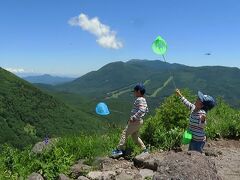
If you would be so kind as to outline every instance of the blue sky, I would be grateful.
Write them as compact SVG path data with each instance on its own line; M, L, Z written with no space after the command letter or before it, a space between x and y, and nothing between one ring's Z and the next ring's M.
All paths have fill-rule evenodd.
M167 0L100 0L2 0L0 3L0 66L7 68L12 71L26 73L30 72L37 73L48 73L56 75L72 75L77 76L99 68L110 62L117 61L126 61L132 59L160 59L160 57L154 54L151 49L151 43L159 34L167 41L169 48L167 54L167 60L172 63L179 63L193 66L218 65L240 67L240 0ZM212 55L209 56L203 55L209 51Z

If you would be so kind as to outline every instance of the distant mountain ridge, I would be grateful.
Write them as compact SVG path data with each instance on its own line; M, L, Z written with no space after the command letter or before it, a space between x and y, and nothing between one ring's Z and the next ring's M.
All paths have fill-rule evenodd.
M124 98L129 92L128 87L132 88L135 83L142 82L148 82L146 86L148 94L153 95L148 98L162 98L171 94L174 93L174 89L171 76L173 78L178 88L188 88L195 92L199 90L212 95L216 97L221 96L229 103L234 106L240 106L240 69L232 67L213 66L191 67L186 65L165 63L165 62L158 60L131 60L126 62L116 62L110 63L95 71L86 74L78 78L71 82L55 86L58 91L62 91L84 95L91 97L107 98L111 92L120 93L119 97ZM126 91L122 93L121 89Z
M22 78L31 83L37 83L44 84L55 85L64 83L69 82L74 80L76 78L66 77L54 76L47 74L43 74L45 75L31 76L27 76Z

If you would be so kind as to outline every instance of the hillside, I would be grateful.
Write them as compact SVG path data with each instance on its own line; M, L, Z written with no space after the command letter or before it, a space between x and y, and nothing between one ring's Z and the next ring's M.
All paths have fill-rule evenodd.
M41 91L29 83L21 79L9 72L1 68L0 69L0 130L0 144L9 143L17 147L23 147L28 144L35 142L46 137L47 136L52 137L65 136L71 134L77 134L85 132L97 132L104 128L96 116L80 111L65 104L61 101Z

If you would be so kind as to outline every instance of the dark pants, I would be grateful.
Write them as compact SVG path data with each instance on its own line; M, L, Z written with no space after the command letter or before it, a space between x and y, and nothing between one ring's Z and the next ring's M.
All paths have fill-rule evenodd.
M205 144L205 141L197 141L191 140L190 144L189 145L189 149L187 150L192 151L197 151L201 153L203 152L203 148Z

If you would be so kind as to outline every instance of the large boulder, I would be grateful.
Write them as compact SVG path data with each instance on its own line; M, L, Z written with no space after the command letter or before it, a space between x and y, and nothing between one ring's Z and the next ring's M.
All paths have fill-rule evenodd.
M215 180L221 179L217 174L215 163L209 159L209 158L202 154L197 152L192 151L188 152L179 152L181 153L170 152L166 154L162 161L158 161L158 166L156 175L152 178L157 180L164 179L181 179L190 180L197 179L201 180L210 179L217 179Z

